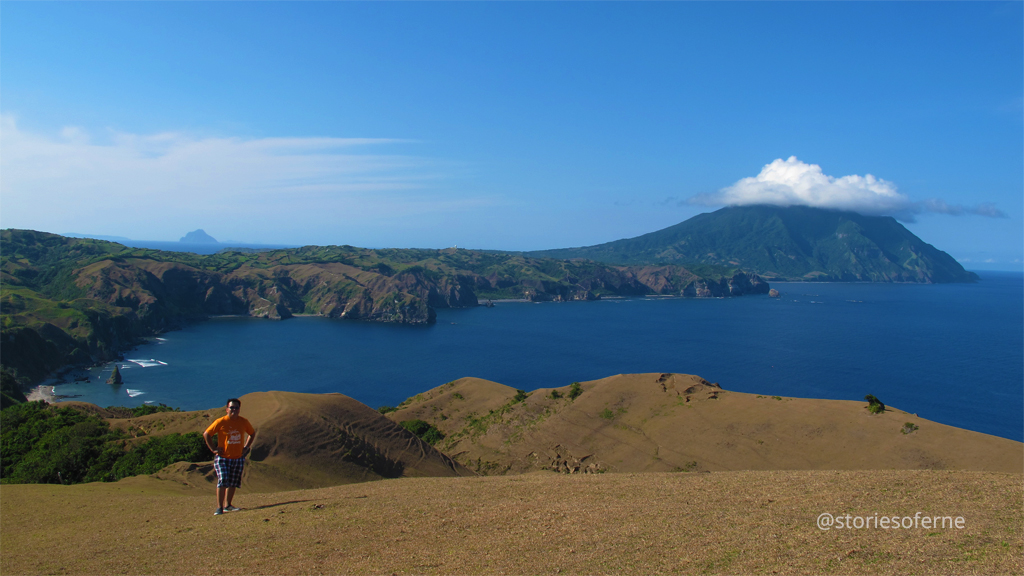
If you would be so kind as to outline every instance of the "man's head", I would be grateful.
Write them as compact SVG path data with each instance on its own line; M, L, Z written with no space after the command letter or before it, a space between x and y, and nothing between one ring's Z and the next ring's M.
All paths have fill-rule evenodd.
M232 398L227 401L226 406L226 412L228 417L231 418L237 417L239 415L241 403L239 399L235 398Z

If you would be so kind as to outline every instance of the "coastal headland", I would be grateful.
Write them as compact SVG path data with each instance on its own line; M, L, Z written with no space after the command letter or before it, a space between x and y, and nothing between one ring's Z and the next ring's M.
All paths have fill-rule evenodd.
M768 283L735 267L701 265L693 270L678 265L614 266L587 261L556 260L452 248L440 250L356 248L348 245L202 255L130 248L115 243L21 230L0 230L0 280L4 288L0 301L3 323L0 366L24 388L61 369L113 360L144 338L213 316L234 314L283 320L298 313L350 320L424 325L435 321L435 309L476 306L487 300L511 298L535 301L595 300L605 296L673 295L683 297L719 297L769 293Z
M1024 450L1019 442L933 423L892 407L874 414L865 402L769 397L728 391L695 375L635 373L526 393L480 379L464 378L420 394L385 415L343 395L258 392L242 396L243 410L259 431L239 498L243 511L215 518L211 510L213 482L209 463L178 463L153 474L115 482L72 485L4 485L0 509L4 527L0 568L5 573L428 573L723 573L777 571L789 573L1020 573L1024 566L1020 509ZM93 405L66 401L60 405L88 411L139 437L202 430L223 408L122 418ZM861 517L861 528L820 528L819 515ZM444 437L429 443L408 430L411 419L431 423ZM909 518L909 528L878 528L879 516ZM182 553L187 550L228 548L228 532L237 552L211 555ZM863 528L864 518L875 518L875 529ZM63 546L40 546L56 539Z

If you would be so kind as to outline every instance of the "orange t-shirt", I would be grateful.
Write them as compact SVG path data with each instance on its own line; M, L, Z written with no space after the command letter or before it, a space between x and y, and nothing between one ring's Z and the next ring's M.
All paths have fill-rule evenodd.
M239 416L232 420L226 415L214 421L204 432L209 435L216 434L218 438L218 445L222 457L230 459L242 458L244 441L243 433L251 436L255 434L255 430L246 418Z

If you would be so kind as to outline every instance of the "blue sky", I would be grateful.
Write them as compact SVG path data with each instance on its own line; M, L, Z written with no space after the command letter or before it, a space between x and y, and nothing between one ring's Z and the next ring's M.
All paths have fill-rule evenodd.
M1024 236L1024 3L35 3L3 2L0 24L0 226L172 241L199 227L222 241L409 247L467 247L529 250L594 244L654 231L726 204L767 199L896 214L917 234L973 269L1021 269Z

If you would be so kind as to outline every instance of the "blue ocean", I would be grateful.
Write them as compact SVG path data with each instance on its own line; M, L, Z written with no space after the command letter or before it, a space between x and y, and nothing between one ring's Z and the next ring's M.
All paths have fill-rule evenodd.
M500 303L494 307L438 311L435 326L399 326L304 317L280 321L234 317L213 319L167 334L125 354L122 386L105 385L112 365L90 369L89 380L55 385L56 394L105 406L159 403L191 410L222 406L227 398L255 391L278 390L315 393L341 392L373 407L397 404L408 397L460 377L476 376L528 391L623 373L670 372L697 374L729 390L779 396L858 400L871 393L889 405L934 421L1020 441L1024 439L1024 274L980 271L981 283L948 285L772 283L782 297L753 296L725 299L633 298L567 303Z

